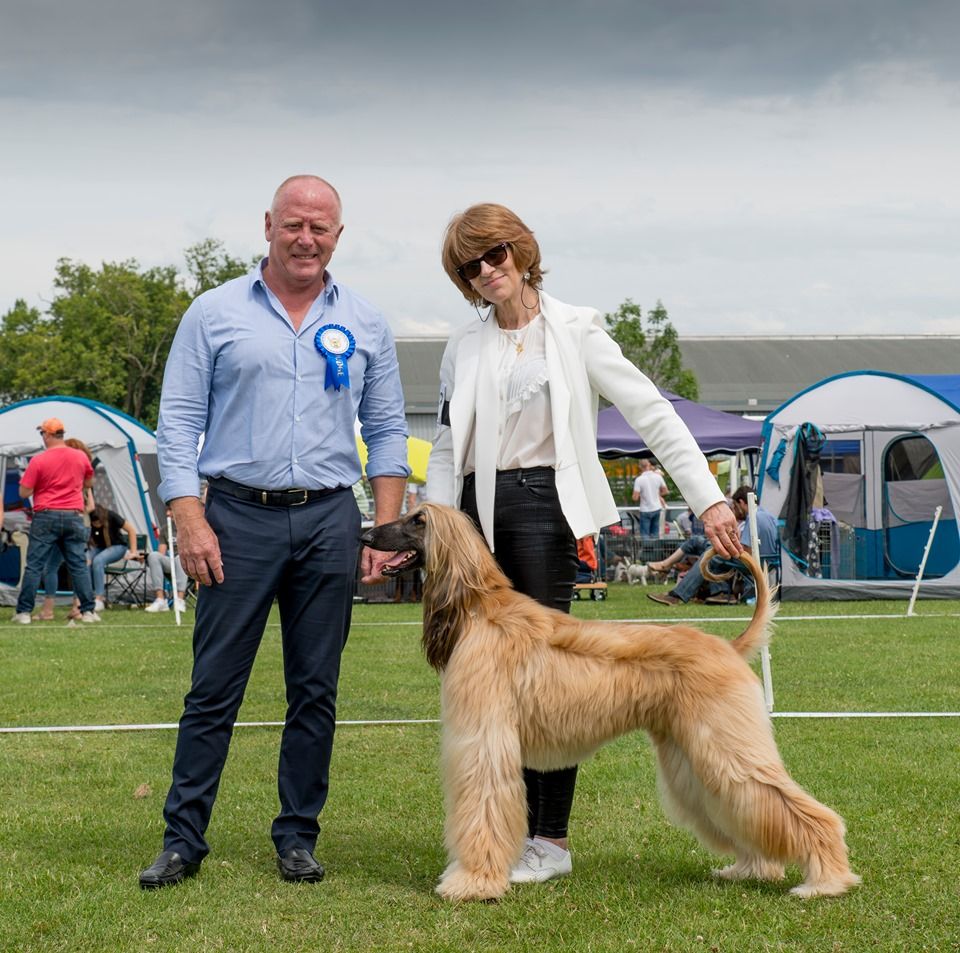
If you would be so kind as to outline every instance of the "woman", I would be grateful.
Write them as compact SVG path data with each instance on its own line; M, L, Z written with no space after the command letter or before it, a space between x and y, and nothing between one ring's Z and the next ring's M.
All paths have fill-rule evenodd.
M96 613L105 609L106 565L122 560L134 560L140 558L136 548L136 529L129 521L124 519L121 515L98 504L94 508L90 516L91 535L89 551Z
M481 204L453 217L446 231L442 253L443 266L450 279L477 310L478 318L452 334L442 360L440 414L428 471L427 499L459 507L472 516L514 587L545 605L569 612L578 565L576 541L618 521L618 513L595 447L598 395L612 401L672 475L686 500L700 513L708 536L719 552L734 557L741 549L735 520L689 431L649 379L624 358L596 310L564 304L543 293L540 251L532 232L514 213L500 205ZM528 837L511 882L542 882L572 871L567 831L577 772L576 766L546 773L524 768L528 809ZM485 317L478 309L490 305Z

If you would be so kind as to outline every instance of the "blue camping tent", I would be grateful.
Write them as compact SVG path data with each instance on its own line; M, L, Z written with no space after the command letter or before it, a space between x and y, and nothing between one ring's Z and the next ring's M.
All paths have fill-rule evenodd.
M802 391L771 413L764 422L758 494L765 508L779 515L797 488L793 465L797 450L797 434L806 422L815 425L826 439L819 456L819 471L828 517L817 523L817 552L784 552L782 575L783 596L792 599L909 598L938 506L941 514L925 568L921 597L960 598L960 538L956 519L960 508L960 375L902 375L865 369L828 378ZM773 461L779 450L784 454L778 465Z

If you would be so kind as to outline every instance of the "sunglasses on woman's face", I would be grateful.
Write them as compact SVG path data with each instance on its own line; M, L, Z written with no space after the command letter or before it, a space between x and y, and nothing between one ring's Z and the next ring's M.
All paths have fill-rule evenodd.
M456 269L458 275L465 281L470 281L478 277L481 271L482 262L492 267L500 266L506 259L509 246L505 242L499 244L488 250L478 258L465 262Z

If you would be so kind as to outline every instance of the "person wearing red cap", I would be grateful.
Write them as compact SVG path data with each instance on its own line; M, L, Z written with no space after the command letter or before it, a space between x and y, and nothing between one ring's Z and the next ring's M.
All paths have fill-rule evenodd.
M31 524L27 563L13 621L22 624L30 624L37 590L52 551L58 549L66 561L80 605L80 621L86 623L98 622L90 573L86 561L86 548L89 532L84 516L84 490L93 484L93 469L89 459L82 451L67 446L64 439L65 425L59 418L48 418L38 427L45 449L31 459L21 479L19 493L23 499L33 497L34 518Z

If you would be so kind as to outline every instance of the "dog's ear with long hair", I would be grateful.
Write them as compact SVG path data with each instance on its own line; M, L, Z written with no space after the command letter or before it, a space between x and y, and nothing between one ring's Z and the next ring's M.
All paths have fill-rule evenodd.
M419 508L426 520L424 542L427 577L424 593L423 647L429 663L440 672L444 669L461 635L470 625L471 615L491 593L511 586L487 548L485 541L469 518L459 511L435 504L425 503Z
M426 533L426 570L436 581L445 580L451 588L470 591L489 591L492 583L491 574L498 568L487 547L484 539L470 518L461 511L436 504L426 503L422 508L427 520Z

